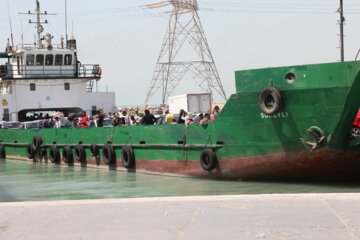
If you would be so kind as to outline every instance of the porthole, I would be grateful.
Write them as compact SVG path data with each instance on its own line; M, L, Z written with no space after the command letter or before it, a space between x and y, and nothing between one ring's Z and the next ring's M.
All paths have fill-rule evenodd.
M294 73L290 72L285 75L285 79L288 84L290 84L294 83L296 79L296 75Z

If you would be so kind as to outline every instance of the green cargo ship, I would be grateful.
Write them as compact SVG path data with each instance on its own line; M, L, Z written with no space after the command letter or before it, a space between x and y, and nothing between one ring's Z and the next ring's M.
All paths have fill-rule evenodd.
M297 66L241 71L236 72L236 93L230 97L216 121L205 126L193 124L189 125L162 125L115 127L111 128L71 128L26 130L22 129L0 129L2 156L19 158L28 156L40 158L47 154L53 162L60 162L60 149L66 163L73 164L74 160L72 156L74 149L75 161L85 165L97 165L101 156L104 160L99 165L109 164L110 168L134 171L226 179L237 179L317 178L355 178L359 176L360 162L359 139L351 136L352 124L359 108L357 99L360 88L360 61L333 63Z
M358 97L360 90L360 61L354 61L247 70L235 72L236 92L229 98L217 119L205 126L194 124L128 126L124 127L98 128L7 129L0 129L0 157L10 159L30 159L34 161L49 160L54 163L64 163L70 165L101 167L134 172L219 179L344 179L358 179L360 175L360 138L351 131L358 132L358 126L353 125L359 108ZM82 71L77 61L69 61L69 54L75 58L73 42L69 42L68 47L62 49L64 57L68 59L68 65L65 60L60 65L43 63L33 65L32 59L36 61L56 58L59 53L53 57L47 55L55 53L52 45L44 46L40 39L36 50L28 48L11 48L0 56L8 58L8 64L1 67L2 114L10 120L22 120L27 113L34 110L61 110L66 115L75 110L96 110L110 104L112 97L101 105L87 109L75 101L71 103L51 100L55 97L47 95L53 86L47 85L48 81L59 81L66 89L80 82L86 82L85 90L93 81L100 79L101 70L98 65L91 66L91 72ZM28 92L21 94L28 99L23 107L13 102L22 102L10 90L25 84ZM29 99L36 85L40 85L45 92L41 99ZM103 99L100 94L96 99Z

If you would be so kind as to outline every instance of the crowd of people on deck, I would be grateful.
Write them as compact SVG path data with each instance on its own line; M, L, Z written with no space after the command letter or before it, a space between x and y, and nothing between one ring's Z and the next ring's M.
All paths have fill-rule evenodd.
M143 114L139 114L139 110L132 111L130 115L126 109L115 113L110 112L106 114L101 111L97 111L93 116L88 116L84 110L81 114L69 114L65 117L63 113L58 112L50 116L47 114L43 117L42 115L36 118L39 122L39 128L68 128L72 127L85 128L94 127L115 126L113 127L121 126L144 125L169 124L183 124L187 125L194 124L198 124L205 127L209 122L214 122L220 113L220 109L217 105L206 113L202 113L194 114L188 113L182 109L180 110L179 114L170 113L166 108L165 115L156 118L150 111L149 109L145 109ZM3 119L2 124L3 129L5 125Z
M177 118L171 113L167 109L165 112L165 124L184 124L188 125L191 124L199 124L203 126L205 126L210 122L215 122L215 121L217 117L220 113L220 108L216 105L213 110L206 113L199 113L195 115L185 112L182 108L180 111ZM193 117L195 116L196 118Z

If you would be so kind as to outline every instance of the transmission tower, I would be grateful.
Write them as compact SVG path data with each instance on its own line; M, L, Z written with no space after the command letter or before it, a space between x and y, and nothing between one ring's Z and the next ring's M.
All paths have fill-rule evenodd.
M172 5L172 10L170 13L170 20L157 62L153 77L151 83L145 102L146 105L151 98L160 88L162 92L162 103L164 104L185 75L190 74L199 87L206 93L212 93L212 97L216 93L225 100L227 99L219 76L207 41L202 27L198 13L199 8L196 0L171 0L169 1L147 5L148 8L162 7L166 5ZM193 56L190 57L189 51ZM187 52L184 50L190 50Z

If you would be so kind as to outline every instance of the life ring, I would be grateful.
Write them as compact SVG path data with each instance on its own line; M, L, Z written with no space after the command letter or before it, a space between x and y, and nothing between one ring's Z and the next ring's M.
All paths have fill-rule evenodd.
M75 146L75 160L81 162L85 162L86 160L86 152L83 146L79 144L80 145Z
M216 154L214 153L212 149L203 149L200 155L200 159L201 167L206 171L210 171L214 169L217 165L218 164L218 160Z
M108 165L113 163L114 161L115 163L116 157L115 152L113 146L110 144L105 144L103 147L103 159L106 164L108 164Z
M60 153L58 148L54 145L50 147L50 151L49 156L50 154L50 160L52 163L59 164L60 162Z
M259 96L259 106L261 110L264 114L271 115L278 113L282 105L282 98L281 94L279 90L271 86L270 86L261 91L261 92Z
M102 68L99 66L95 66L94 69L94 73L97 75L101 75L102 73Z
M64 162L69 164L73 163L73 153L70 146L66 145L68 146L64 146L62 153L63 155L63 160Z
M43 142L41 136L37 135L35 135L32 140L32 144L34 145L36 150L38 150L42 144Z
M35 158L36 150L36 146L35 148L34 144L31 143L27 145L27 155L28 159L33 159Z
M6 158L6 154L4 145L0 144L0 159L5 159Z
M95 144L91 144L90 149L91 154L94 156L98 156L99 154L99 147Z
M133 151L131 147L129 146L123 146L121 152L121 156L122 162L125 168L129 169L134 167L135 163L135 160Z

